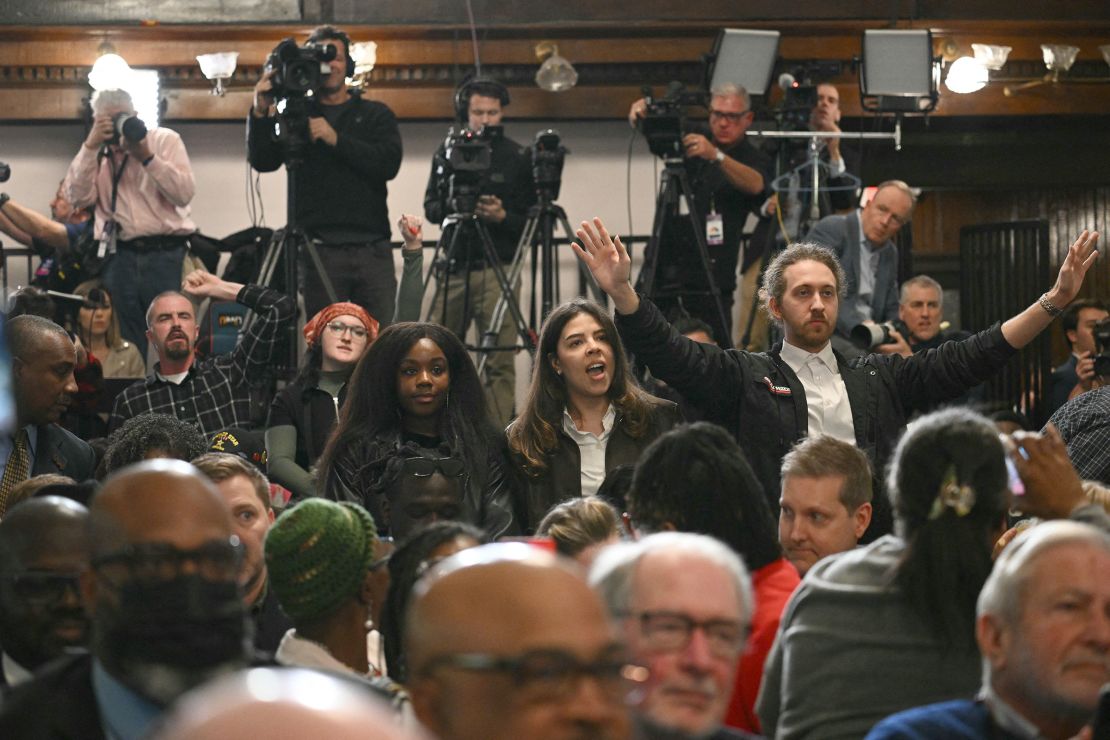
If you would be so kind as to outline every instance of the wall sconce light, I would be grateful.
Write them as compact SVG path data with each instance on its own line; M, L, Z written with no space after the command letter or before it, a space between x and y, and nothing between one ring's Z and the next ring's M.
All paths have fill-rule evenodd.
M126 61L117 53L113 43L104 40L98 47L98 56L90 71L88 79L90 86L95 90L125 89L129 84L132 70Z
M538 59L543 61L535 76L535 82L540 88L550 92L559 92L571 89L577 84L578 75L572 64L566 59L558 54L558 47L554 42L544 41L536 45L535 52Z
M965 56L954 61L951 65L945 79L945 86L952 92L960 94L966 94L975 92L985 87L989 80L988 68L976 58Z
M224 81L231 78L235 70L237 63L238 52L228 51L200 55L196 57L202 72L207 79L214 82L211 95L221 96L225 95Z

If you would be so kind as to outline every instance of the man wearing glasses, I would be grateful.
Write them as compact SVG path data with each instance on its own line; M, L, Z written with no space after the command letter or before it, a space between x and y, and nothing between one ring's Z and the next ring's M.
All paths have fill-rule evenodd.
M127 740L143 737L165 708L184 692L222 674L248 665L249 632L238 585L242 547L233 533L231 513L214 488L194 467L178 460L158 459L134 465L109 478L90 504L90 569L83 572L80 581L85 607L91 618L90 652L50 664L30 681L6 695L0 713L0 738L108 738Z
M741 559L724 544L708 536L686 533L669 532L650 535L636 542L614 545L602 552L590 570L589 581L605 602L627 643L632 660L648 670L647 682L641 687L636 719L645 740L696 738L718 740L755 737L747 733L722 726L733 689L736 667L747 637L754 605L749 577Z
M746 139L745 134L754 118L748 93L743 87L728 84L712 89L710 98L708 132L690 131L683 138L686 171L691 185L698 226L703 231L711 264L711 272L723 306L726 319L730 323L742 231L749 213L757 213L764 200L772 169L772 161ZM731 335L731 327L720 327L713 295L697 295L706 290L706 280L698 258L693 235L689 233L687 219L681 218L667 225L658 266L660 288L670 292L673 286L689 293L681 295L681 303L686 312L713 325L715 337L723 338ZM646 102L642 98L632 105L629 116L632 125L646 114ZM673 313L674 298L660 304L666 313Z
M644 670L629 664L608 623L603 606L579 575L547 551L522 543L503 543L467 549L437 564L416 585L405 628L409 670L408 686L417 718L438 740L616 740L629 738L630 728L626 707Z
M88 621L82 606L78 581L82 571L88 568L88 555L84 542L88 513L84 506L66 498L47 496L26 501L13 508L0 525L0 688L8 688L29 680L32 673L50 661L60 657L69 649L85 647Z
M889 180L880 184L871 200L862 208L848 214L827 216L816 223L805 239L834 251L845 271L847 294L841 303L837 322L834 348L851 357L862 355L862 351L848 342L853 327L866 323L879 323L899 318L898 249L892 240L902 227L910 222L917 196L906 183L898 180Z
M185 277L181 292L173 291L159 294L147 310L147 337L156 349L159 358L152 374L130 386L117 396L109 424L111 432L131 418L144 413L164 413L193 424L208 438L225 428L252 428L250 393L252 381L266 377L281 341L280 329L295 318L296 305L288 296L262 286L228 282L210 273L198 270ZM240 302L254 311L257 317L230 353L197 361L196 346L199 330L194 303L205 299Z

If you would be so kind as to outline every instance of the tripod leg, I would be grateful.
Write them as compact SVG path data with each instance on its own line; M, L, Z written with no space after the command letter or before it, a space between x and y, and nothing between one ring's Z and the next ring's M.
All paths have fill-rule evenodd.
M706 281L706 285L716 309L717 316L722 332L722 336L718 338L719 345L725 348L731 347L730 322L725 310L724 303L712 272L712 266L706 243L704 230L693 207L692 193L685 170L677 171L677 180L679 184L679 194L685 203L688 212L687 216L690 222L694 235L696 247Z
M579 276L579 295L588 292L595 301L606 306L608 298L598 285L584 263L576 258L575 260ZM555 210L554 214L561 224L566 234L568 241L574 241L576 237L571 228L565 211L560 206L552 206Z
M657 199L651 234L644 253L644 261L637 280L637 287L644 296L653 298L656 290L657 273L664 229L670 215L670 208L674 200L674 190L676 186L676 174L669 165L663 171L660 189Z
M306 236L302 242L305 251L311 260L312 264L328 298L328 305L335 303L339 300L331 280L324 266L323 262L315 245Z

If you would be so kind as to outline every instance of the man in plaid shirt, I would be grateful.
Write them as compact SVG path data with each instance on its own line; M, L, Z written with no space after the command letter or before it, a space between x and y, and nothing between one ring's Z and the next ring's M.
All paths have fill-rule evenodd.
M147 312L147 337L156 349L159 359L152 374L124 390L116 399L108 427L113 431L130 418L145 413L165 413L194 424L209 438L220 430L232 427L249 427L250 379L259 377L270 365L278 346L280 326L295 319L295 303L290 297L261 286L227 282L210 273L196 270L184 279L183 293L167 292L156 297ZM195 344L199 335L194 306L190 296L198 301L205 298L221 301L235 300L251 309L259 315L232 352L195 363Z

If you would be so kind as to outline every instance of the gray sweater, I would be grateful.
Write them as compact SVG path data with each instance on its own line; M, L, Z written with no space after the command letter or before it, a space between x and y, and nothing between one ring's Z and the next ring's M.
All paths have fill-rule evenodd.
M888 535L867 546L824 559L810 570L785 610L774 645L766 663L756 709L766 736L778 738L862 738L879 721L898 711L944 700L975 697L980 683L980 658L977 650L954 649L942 644L891 583L891 572L906 548L901 539Z

